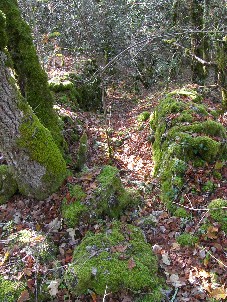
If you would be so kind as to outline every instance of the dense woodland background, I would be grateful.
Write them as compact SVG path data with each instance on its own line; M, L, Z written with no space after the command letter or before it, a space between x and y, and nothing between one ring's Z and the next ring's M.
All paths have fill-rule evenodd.
M9 302L38 301L88 301L98 302L225 301L227 297L227 236L227 156L227 0L167 0L163 1L61 0L1 0L0 7L0 216L0 300Z

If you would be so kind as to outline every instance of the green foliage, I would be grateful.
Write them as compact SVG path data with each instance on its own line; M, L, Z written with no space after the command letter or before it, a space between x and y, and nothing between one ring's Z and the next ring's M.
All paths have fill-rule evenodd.
M81 109L89 111L100 110L102 107L102 97L101 82L101 78L96 74L98 67L96 61L92 59L87 59L84 63L82 67L82 71L77 74L73 74L73 73L69 75L69 79L73 82L75 88L74 93L76 100L78 104Z
M140 113L138 117L137 118L138 121L141 122L147 121L150 117L150 112L146 111L145 111L141 113Z
M144 237L141 230L131 225L122 224L118 222L114 222L110 227L97 234L87 233L79 246L75 249L72 263L68 268L64 277L66 283L70 291L76 295L85 294L90 287L98 294L103 295L107 286L109 292L116 292L125 289L134 291L138 291L143 289L156 290L160 287L161 282L157 275L157 261L155 256L152 252L149 244L145 243Z
M179 235L176 240L181 246L194 246L197 242L198 244L199 238L197 236L187 233L182 233L184 234Z
M0 301L14 302L17 301L22 291L25 290L25 286L19 281L13 281L5 279L4 277L0 275Z
M9 170L9 167L6 165L0 165L0 204L2 204L8 201L8 199L14 195L17 190L17 184L15 180Z
M62 215L66 221L66 222L69 227L73 227L79 223L86 214L88 214L89 210L87 206L82 203L85 200L86 196L81 186L77 185L70 185L69 189L70 195L73 199L74 200L70 203L67 202L66 197L63 201L62 208Z
M227 232L227 208L226 210L227 204L227 200L221 199L214 199L216 200L211 201L209 205L208 206L211 217L216 221L220 223L221 227L226 234ZM222 207L226 207L224 208L222 210Z
M20 136L17 141L17 143L20 148L24 148L28 151L30 158L46 168L46 170L42 180L45 184L46 189L42 188L39 192L36 189L35 194L36 199L42 199L54 192L55 192L62 183L66 176L66 165L61 153L58 148L53 139L49 131L42 125L38 119L33 113L30 107L26 103L22 101L20 104L20 108L23 112L23 120L20 126ZM18 185L21 193L26 195L32 193L30 186L23 185L23 188L19 183Z

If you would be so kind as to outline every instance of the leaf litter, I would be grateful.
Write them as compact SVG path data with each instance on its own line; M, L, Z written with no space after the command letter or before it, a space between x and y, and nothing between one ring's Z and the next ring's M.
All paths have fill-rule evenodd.
M135 100L132 95L110 90L106 102L108 112L106 122L102 114L79 112L75 115L85 124L89 143L87 164L89 172L81 176L70 176L66 182L59 191L43 201L38 202L18 195L13 197L7 204L0 206L0 236L0 273L9 279L26 279L27 289L20 294L18 302L29 301L30 295L39 294L38 288L46 284L53 301L76 301L80 302L103 301L103 297L99 297L93 292L73 299L61 282L65 267L72 261L73 250L88 231L99 232L99 222L93 225L85 223L77 228L68 228L61 217L60 208L64 196L70 203L71 197L66 183L81 184L88 194L96 187L95 179L97 175L93 174L92 167L105 165L111 161L120 171L122 181L126 187L139 189L144 199L144 207L140 209L136 219L130 212L123 215L122 220L128 222L133 223L143 229L146 239L150 244L159 261L160 272L165 278L170 290L166 291L165 301L203 301L213 298L219 301L224 301L227 297L226 283L227 269L226 257L227 253L227 239L217 223L213 222L208 213L201 219L202 211L192 209L198 209L200 204L204 209L208 202L215 198L227 198L227 188L226 179L220 180L214 177L213 180L215 187L211 194L203 191L202 186L207 180L214 169L219 171L223 176L227 176L227 166L222 162L208 165L205 173L191 166L186 173L187 188L193 188L198 192L195 196L190 190L185 192L182 204L189 214L189 218L181 218L170 215L161 202L159 197L160 189L158 180L153 178L152 145L148 138L150 134L149 120L141 123L137 121L137 116L144 111L152 112L160 97L160 94L145 95L140 99ZM8 239L9 235L17 231L28 229L46 234L57 248L57 260L50 260L46 263L41 263L33 255L21 250L16 244L10 251ZM176 238L183 232L199 235L199 243L191 247L178 245ZM113 295L109 292L105 300L109 302L129 302L134 300L128 291ZM120 252L123 258L128 245L112 246L112 252ZM108 132L113 152L109 159L106 133ZM128 268L131 269L136 265L132 257L128 261ZM211 222L207 229L199 230L204 221ZM226 126L226 115L220 116L220 122ZM73 155L77 147L72 144L70 148ZM152 218L149 223L145 222L148 217ZM74 116L68 107L67 113ZM41 281L37 285L37 275Z

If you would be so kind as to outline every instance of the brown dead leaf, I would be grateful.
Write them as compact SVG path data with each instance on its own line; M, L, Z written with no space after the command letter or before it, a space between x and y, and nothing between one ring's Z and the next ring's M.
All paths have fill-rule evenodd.
M22 292L20 296L17 301L17 302L21 302L28 301L30 299L29 292L26 290L22 291Z
M227 289L224 288L224 286L220 287L218 287L214 289L210 292L210 296L218 300L225 299L227 296Z
M218 229L217 227L211 226L207 229L207 237L210 239L217 239L218 235L217 236Z
M128 262L128 267L130 270L134 268L136 265L135 260L134 262L133 258L130 258Z
M25 275L30 276L32 275L32 269L30 268L24 268L23 272L24 272Z
M114 252L112 253L117 252L123 253L124 251L125 253L126 248L127 250L127 244L126 246L120 245L116 246L112 246L111 248L111 252Z

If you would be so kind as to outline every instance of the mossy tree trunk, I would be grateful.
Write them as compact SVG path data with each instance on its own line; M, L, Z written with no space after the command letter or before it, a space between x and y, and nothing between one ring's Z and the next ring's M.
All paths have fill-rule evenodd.
M204 64L195 58L197 57L203 60L207 59L209 48L209 42L206 34L201 31L204 30L204 16L205 4L204 0L190 0L190 12L191 24L194 31L191 36L191 49L193 54L191 67L192 73L192 82L200 85L204 85L205 80L207 76L207 70Z
M53 105L54 101L51 92L48 87L47 76L45 72L41 67L33 42L31 31L27 23L22 19L17 0L0 0L0 9L6 16L6 33L8 38L8 42L7 46L10 53L17 76L17 80L20 88L21 93L26 99L43 125L50 130L55 142L60 146L63 140L60 131L60 127L57 115L53 109Z
M222 97L222 106L224 111L227 111L227 36L225 36L225 37L221 39L221 37L217 43L216 42L217 52L217 61L218 79L218 83L221 89Z
M19 190L22 194L40 199L45 198L58 189L65 177L66 173L66 165L59 150L54 141L49 131L40 122L33 112L31 108L22 97L17 89L13 79L10 75L10 73L6 66L7 58L2 46L0 48L0 124L0 149L7 161L9 168L16 180Z

